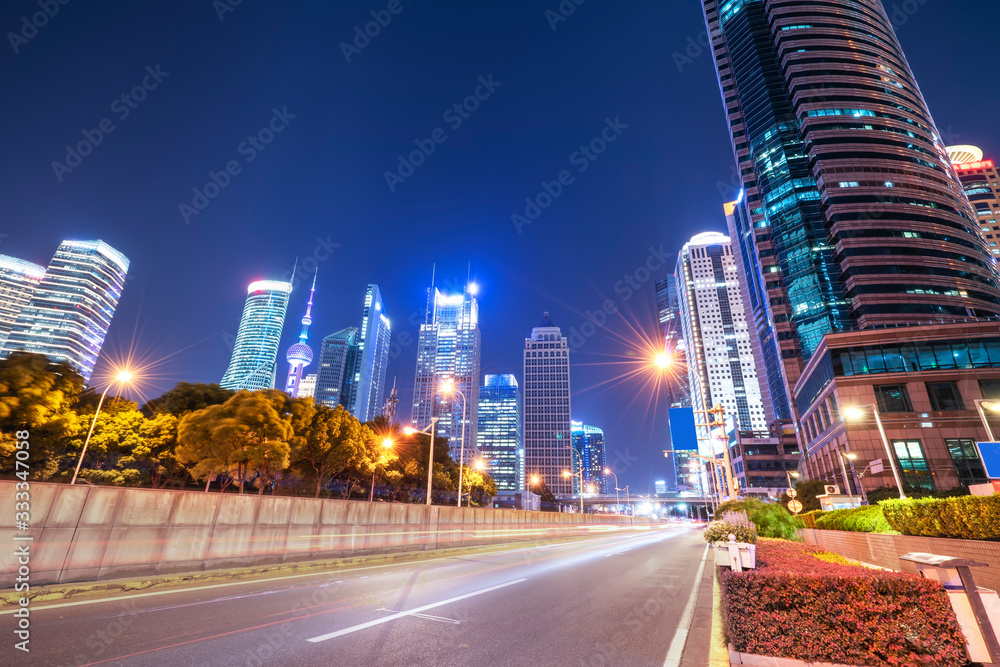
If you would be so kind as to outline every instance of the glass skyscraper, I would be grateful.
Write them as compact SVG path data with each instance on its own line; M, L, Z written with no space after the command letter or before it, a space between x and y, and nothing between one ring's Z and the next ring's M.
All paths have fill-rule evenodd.
M451 454L457 460L461 445L463 407L461 398L456 391L451 397L441 393L442 382L452 380L468 402L465 411L465 456L467 464L476 457L481 334L478 325L478 304L475 284L468 284L462 294L445 294L433 287L429 289L427 311L418 336L417 361L413 401L412 421L415 428L422 429L429 425L432 418L437 417L436 435L450 439Z
M584 491L590 493L590 487L594 488L593 492L603 495L607 494L607 480L604 471L606 464L606 454L604 432L599 428L583 424L574 420L571 424L572 446L579 456L574 456L574 472L579 472L582 464Z
M0 348L1 350L21 311L30 301L35 291L45 274L45 267L20 259L5 255L0 255Z
M655 282L658 315L664 341L665 351L671 356L671 369L685 369L687 361L686 345L681 328L679 295L676 276L670 274L663 280ZM686 371L680 372L670 372L667 378L667 396L670 408L691 406L689 382Z
M383 407L386 375L390 342L390 322L386 315L384 306L378 286L370 283L367 288L361 327L358 342L359 349L358 356L359 362L355 371L354 386L352 393L351 413L363 422L370 421L381 412Z
M42 354L54 360L68 362L88 383L99 354L123 289L130 261L120 252L103 241L64 241L59 247L29 301L20 310L3 347L4 355L16 350Z
M358 328L349 327L324 338L321 344L315 392L315 402L332 408L340 405L350 410L350 402L353 391L356 365L358 356Z
M525 490L523 446L521 435L521 399L517 380L513 374L494 375L487 374L479 390L478 443L482 458L486 461L487 471L493 478L500 492L513 492Z
M246 390L253 391L273 388L275 379L281 334L292 286L290 282L267 280L252 282L248 287L248 294L236 339L230 364L220 384L224 388L234 390Z
M571 439L571 412L570 373L568 340L545 312L537 326L532 329L530 338L525 339L524 356L524 443L526 476L538 475L554 494L567 496L579 492L579 477L563 477L563 471L576 472Z

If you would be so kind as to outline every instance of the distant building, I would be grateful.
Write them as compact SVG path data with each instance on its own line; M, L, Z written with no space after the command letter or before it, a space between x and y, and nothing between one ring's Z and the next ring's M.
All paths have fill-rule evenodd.
M521 434L521 398L516 378L513 374L495 375L487 374L479 391L478 446L482 457L487 463L487 471L494 480L499 492L515 492L525 490L523 446Z
M276 364L281 335L292 286L290 282L266 280L252 282L248 287L248 293L234 347L230 364L220 384L224 388L232 390L248 390L253 391L273 388L276 374Z
M582 461L584 491L589 493L592 486L595 490L594 492L603 495L607 492L607 481L604 472L606 465L606 450L603 430L580 422L572 421L571 425L572 445L577 454L574 458L574 472L579 472Z
M284 391L294 398L300 396L300 387L303 377L303 368L313 361L313 352L306 342L308 337L308 330L311 323L311 311L315 289L316 277L315 274L305 314L301 322L302 326L298 342L292 345L286 353L286 359L289 364L289 371Z
M686 344L683 335L679 294L676 276L672 274L655 284L659 320L663 336L664 348L671 360L671 366L668 372L666 386L669 408L689 407L691 403L689 381L686 370L687 359Z
M8 336L22 309L28 305L35 291L45 274L45 268L39 265L7 255L0 255L0 350Z
M982 150L976 146L948 146L947 152L957 173L967 197L975 210L981 230L985 236L990 250L994 256L1000 256L1000 172L993 161L984 159Z
M417 362L413 398L412 423L415 428L422 429L428 426L433 418L437 417L436 436L449 439L451 454L456 461L463 447L462 436L464 431L466 439L464 446L466 465L477 457L478 408L481 336L478 321L477 287L470 282L461 294L446 294L433 287L428 290L428 303L424 322L420 326L417 350ZM458 392L448 396L442 393L441 386L445 381L453 381L466 400L464 430L463 424L463 401Z
M386 314L380 291L377 285L369 283L366 293L361 327L358 339L359 356L354 379L354 387L352 391L351 411L361 422L369 422L379 414L383 408L386 374L390 342L390 322Z
M298 398L314 398L318 378L318 374L314 373L303 377L299 385Z
M659 496L667 494L667 482L664 480L656 480L654 484L655 495Z
M350 400L355 380L355 370L358 354L358 328L349 327L325 337L321 344L315 396L315 402L332 408L340 405L346 409L350 408Z
M795 485L790 473L799 471L800 452L795 431L794 422L787 420L773 422L767 430L759 432L730 430L728 434L731 450L731 459L735 476L740 486L742 495L777 498L789 487L789 480Z
M554 494L566 496L579 493L579 477L563 477L563 471L575 471L571 442L570 405L570 373L568 341L546 312L538 325L532 329L531 336L525 340L524 357L524 443L526 476L538 475Z
M5 316L9 318L18 303L23 303L2 347L4 357L17 350L42 354L53 360L68 362L88 383L124 287L130 260L102 240L92 241L63 241L34 290L28 303L23 304L27 287L13 288L14 275L11 271L4 274L5 289L18 293L14 303L4 307ZM26 280L32 281L38 270L21 264L20 271L29 271Z

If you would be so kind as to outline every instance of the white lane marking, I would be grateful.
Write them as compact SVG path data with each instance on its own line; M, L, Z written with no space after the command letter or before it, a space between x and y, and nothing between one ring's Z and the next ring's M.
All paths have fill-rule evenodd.
M681 619L671 643L663 667L679 667L692 621L697 600L709 553L709 546L706 544L706 549L697 572L693 588L691 594L683 612Z
M464 621L462 621L445 617L427 614L417 613L408 613L412 616L446 623L459 625ZM375 611L384 611L392 613L407 613L405 612L396 612L393 610L385 608L380 608Z
M307 642L317 643L389 622L394 620L465 599L480 595L526 581L528 580L524 578L458 596L403 612L399 612L380 619L363 623L330 633L308 639Z

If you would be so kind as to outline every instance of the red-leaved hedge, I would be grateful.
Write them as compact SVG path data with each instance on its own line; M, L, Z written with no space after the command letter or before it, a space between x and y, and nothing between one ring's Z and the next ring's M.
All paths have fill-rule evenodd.
M761 655L879 667L960 667L966 664L964 641L944 588L936 582L906 574L833 563L813 557L824 552L818 547L777 540L762 540L757 543L757 569L739 573L722 570L721 581L729 639L737 651Z

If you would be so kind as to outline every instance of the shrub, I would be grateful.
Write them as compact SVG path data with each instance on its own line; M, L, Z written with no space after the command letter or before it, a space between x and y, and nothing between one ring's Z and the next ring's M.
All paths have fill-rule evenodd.
M826 512L822 510L814 510L797 516L803 523L806 528L815 529L816 527L816 520L820 517L826 514Z
M887 521L892 528L906 535L988 540L1000 540L1000 495L986 496L965 496L942 499L932 498L882 501L879 505Z
M836 510L825 512L822 516L815 518L814 524L818 529L891 534L895 532L885 518L879 506L864 506L857 508Z
M765 539L757 543L757 569L738 572L724 571L720 574L729 639L738 651L762 655L880 667L959 667L966 664L964 640L944 588L937 582L905 574L834 563L811 556L826 553L817 547Z
M797 531L803 527L802 523L782 506L775 503L766 503L758 499L747 499L723 502L718 508L717 515L729 511L744 511L748 517L757 527L757 531L760 536L792 540L797 538Z
M705 540L710 543L721 542L728 542L728 538L730 534L735 534L737 542L741 542L753 544L757 543L758 535L756 529L752 523L748 525L723 521L714 521L709 523L704 533Z

